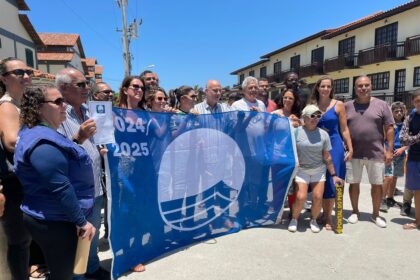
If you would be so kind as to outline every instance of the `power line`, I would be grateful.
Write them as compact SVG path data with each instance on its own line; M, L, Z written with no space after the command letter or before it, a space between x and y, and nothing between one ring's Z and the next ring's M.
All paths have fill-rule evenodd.
M76 16L89 28L93 31L111 46L115 49L119 51L120 51L120 48L115 45L114 44L114 43L108 40L108 38L99 32L94 28L81 16L69 5L67 3L65 0L61 0L64 5Z

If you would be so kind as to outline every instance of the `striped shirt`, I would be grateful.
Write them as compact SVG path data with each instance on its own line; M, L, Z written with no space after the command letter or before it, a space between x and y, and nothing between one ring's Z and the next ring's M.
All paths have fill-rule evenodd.
M78 132L80 127L83 122L89 119L89 113L86 105L84 104L80 107L83 115L83 119L80 119L71 105L67 104L67 109L66 120L62 123L58 129L58 133L59 132L67 137L67 138L72 139ZM95 192L95 197L103 196L103 192L101 182L101 176L102 172L101 167L101 157L98 150L97 146L93 143L93 139L87 139L81 146L84 148L92 160L92 166L94 174Z
M196 110L200 113L198 114L210 114L219 113L228 112L232 110L227 104L223 103L215 103L217 104L213 107L212 107L208 104L206 100L204 100L204 101L195 105L194 108Z

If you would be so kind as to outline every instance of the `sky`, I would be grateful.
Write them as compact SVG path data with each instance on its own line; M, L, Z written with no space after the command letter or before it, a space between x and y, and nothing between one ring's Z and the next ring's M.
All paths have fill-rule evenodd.
M349 1L335 0L298 0L292 1L270 0L262 1L236 0L128 0L127 15L128 25L135 19L142 20L138 38L131 41L130 50L134 58L132 62L132 74L136 75L147 69L158 73L162 87L167 90L184 85L204 87L207 80L212 79L220 80L223 86L231 86L237 83L237 77L230 72L258 61L261 56L275 50L325 29L335 28L379 11L385 11L410 1L408 0L353 0ZM122 13L115 0L25 0L30 9L28 15L37 32L64 33L76 33L80 35L86 57L95 57L100 65L104 66L103 80L108 83L117 91L124 76L121 33L115 30L122 29Z

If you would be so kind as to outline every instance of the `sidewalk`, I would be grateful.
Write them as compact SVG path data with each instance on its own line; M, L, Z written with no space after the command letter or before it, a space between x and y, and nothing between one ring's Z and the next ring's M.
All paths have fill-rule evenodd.
M415 279L420 272L420 268L415 261L419 259L418 243L420 236L420 230L404 231L401 226L414 217L414 208L410 218L399 216L399 208L392 208L386 213L380 213L388 221L388 227L383 230L370 221L371 206L370 187L365 180L361 186L360 207L361 215L359 223L352 225L344 221L344 232L340 235L324 230L317 234L312 233L309 228L309 213L305 213L301 217L297 233L291 233L287 231L288 220L271 227L244 230L238 233L206 241L187 248L146 264L146 271L142 273L129 273L119 279L139 279L143 280L170 279L176 280L195 279L217 280L222 279L291 279L358 279ZM351 210L347 184L344 195L344 215L345 219L351 214ZM111 254L109 250L99 253L104 266L109 269L111 262ZM403 190L404 180L398 179L399 190ZM398 201L402 201L402 195L394 197Z

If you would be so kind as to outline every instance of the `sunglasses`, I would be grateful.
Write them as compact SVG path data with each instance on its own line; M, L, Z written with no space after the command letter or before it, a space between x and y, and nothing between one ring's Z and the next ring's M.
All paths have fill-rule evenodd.
M312 119L320 119L321 118L321 114L311 114L309 117Z
M89 87L89 83L86 81L82 81L84 82L72 83L66 83L69 84L76 86L76 87L85 89L85 88Z
M168 97L156 97L156 100L159 101L164 101L162 100L167 101L168 99Z
M56 98L58 99L52 101L50 100L46 100L41 103L52 103L56 105L61 106L66 102L64 100L61 96L60 98Z
M197 99L198 95L194 94L196 95L188 95L189 97L193 99Z
M223 89L211 89L212 91L218 93L216 92L220 92L221 94L222 90Z
M99 92L100 93L108 94L112 94L115 92L112 90L104 90Z
M9 71L2 74L3 76L7 76L8 75L13 74L19 77L24 77L25 74L29 75L27 76L32 76L34 71L29 69L14 69L16 70Z
M139 90L143 88L139 85L134 84L136 85L131 85L130 87L135 90Z

